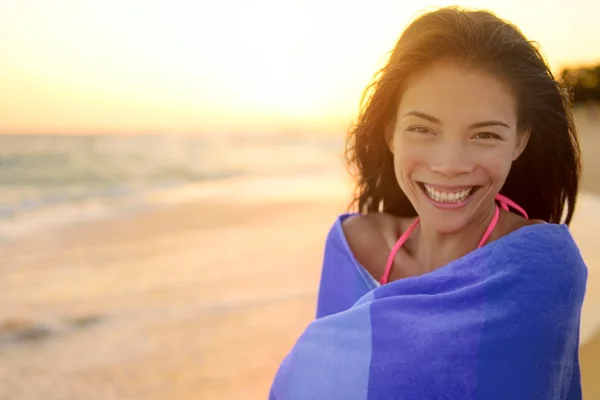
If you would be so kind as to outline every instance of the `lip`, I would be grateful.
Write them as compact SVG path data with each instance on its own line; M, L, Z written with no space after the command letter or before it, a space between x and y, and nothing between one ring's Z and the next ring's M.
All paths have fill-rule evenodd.
M459 202L450 203L446 202L439 202L434 200L429 197L425 191L424 184L423 182L417 182L422 194L431 205L439 209L450 210L455 210L463 208L469 204L474 194L481 186L476 185L466 186L435 185L427 183L427 186L434 188L439 188L443 190L452 190L469 189L473 189L469 197L463 201Z

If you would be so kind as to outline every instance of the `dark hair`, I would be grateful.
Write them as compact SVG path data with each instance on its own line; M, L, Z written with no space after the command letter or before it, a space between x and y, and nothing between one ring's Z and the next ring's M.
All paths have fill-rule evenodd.
M468 67L482 68L497 75L512 87L517 98L519 131L527 128L531 131L528 144L518 159L514 161L506 181L500 192L522 206L531 218L559 224L566 209L564 222L568 224L573 216L580 176L580 150L571 112L571 100L565 87L555 79L535 44L527 40L517 27L486 11L469 11L454 7L448 7L424 14L411 23L401 36L391 53L388 62L376 75L363 94L358 120L348 133L345 156L350 172L356 176L356 193L351 205L363 213L380 211L400 216L416 216L416 211L400 188L395 176L393 158L386 139L386 132L395 119L403 85L411 74L438 60L445 59L455 60Z

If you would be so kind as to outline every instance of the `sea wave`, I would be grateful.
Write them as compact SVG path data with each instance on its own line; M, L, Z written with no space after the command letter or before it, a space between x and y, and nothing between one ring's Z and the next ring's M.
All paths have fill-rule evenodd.
M6 239L36 228L121 214L156 207L156 198L169 199L174 203L187 198L211 195L222 182L236 182L273 180L275 186L282 188L300 177L315 177L340 169L341 138L291 135L232 135L210 137L155 135L128 136L0 135L0 235Z

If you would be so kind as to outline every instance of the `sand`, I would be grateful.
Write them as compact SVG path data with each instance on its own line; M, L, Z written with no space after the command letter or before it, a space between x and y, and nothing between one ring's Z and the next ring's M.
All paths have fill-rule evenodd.
M201 202L119 220L98 222L32 236L1 248L0 321L4 321L4 343L0 342L0 399L264 399L278 362L313 315L322 247L328 226L340 207L339 202L297 202L245 205Z
M325 235L336 215L343 211L346 199L336 189L326 195L306 196L295 202L295 196L201 200L135 215L77 225L29 235L0 247L0 400L117 399L249 399L264 399L280 361L313 316ZM600 321L600 257L594 237L600 218L597 200L586 196L572 230L590 269L582 335L585 340L580 351L585 399L600 399ZM600 145L600 139L590 134L581 139L586 163L583 184L585 191L600 193Z

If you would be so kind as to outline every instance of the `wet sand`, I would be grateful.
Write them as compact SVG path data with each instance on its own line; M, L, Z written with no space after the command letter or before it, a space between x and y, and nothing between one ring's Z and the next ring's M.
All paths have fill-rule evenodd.
M125 219L98 222L25 238L0 248L1 270L0 341L0 399L263 399L279 361L313 315L322 247L330 222L341 206L333 202L251 204L196 203Z

